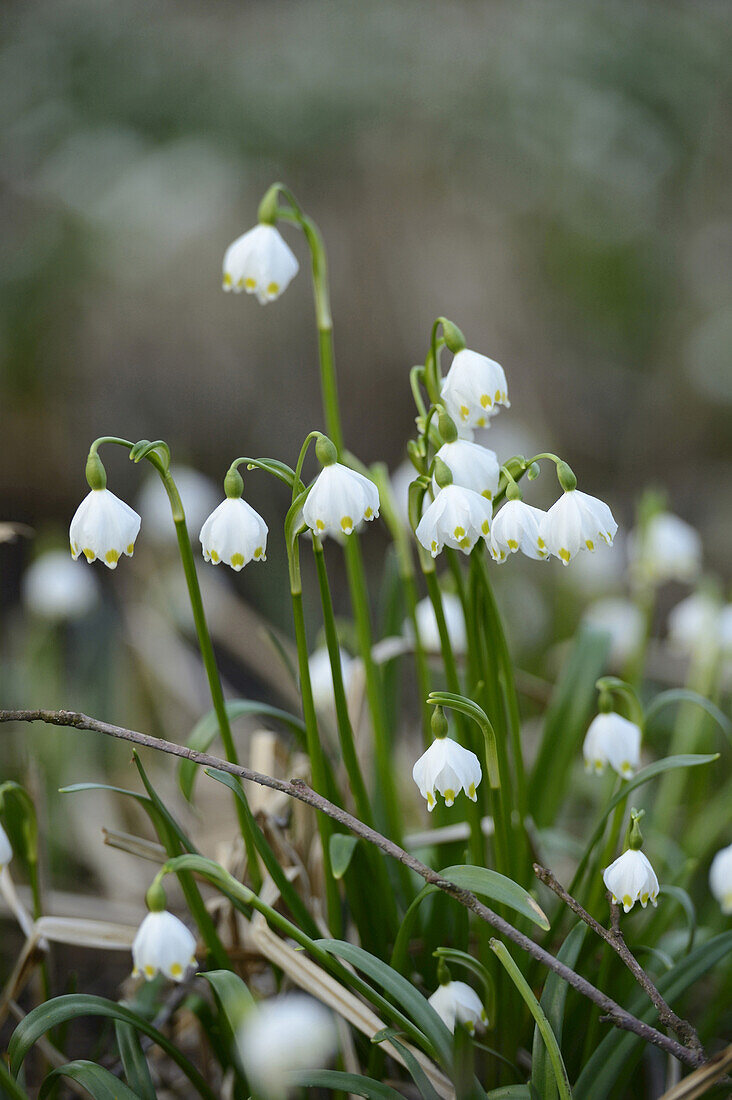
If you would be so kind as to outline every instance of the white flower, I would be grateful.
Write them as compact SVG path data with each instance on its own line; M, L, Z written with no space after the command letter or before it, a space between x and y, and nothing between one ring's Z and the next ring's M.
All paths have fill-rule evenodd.
M594 551L600 539L611 546L618 527L609 507L599 499L575 489L564 492L544 516L540 534L549 553L559 558L565 566L577 552L583 549Z
M206 518L216 506L219 499L219 491L213 481L196 469L184 466L175 466L170 470L178 489L185 512L188 529L192 532L199 530ZM144 524L146 537L158 543L177 544L176 528L171 515L170 503L164 487L158 475L154 474L145 481L137 498L136 505Z
M237 1036L237 1046L249 1083L254 1093L269 1100L279 1100L287 1095L291 1075L296 1072L323 1067L337 1050L338 1040L335 1021L331 1012L318 1001L299 993L289 993L261 1003L247 1013Z
M701 570L702 543L698 532L690 525L675 515L664 511L651 516L643 530L636 530L631 533L628 546L631 565L636 573L643 579L659 583L671 580L686 582L694 580Z
M13 857L13 851L8 837L2 825L0 825L0 871L10 863Z
M441 394L448 412L458 425L469 428L483 427L497 410L495 406L500 405L509 406L505 373L498 363L473 351L464 348L456 354L441 387Z
M500 473L500 465L494 451L465 439L458 439L453 442L443 444L435 456L444 462L452 474L453 484L470 489L491 501L497 492ZM433 477L433 488L436 495L438 491L437 483Z
M83 553L89 563L99 558L111 569L115 569L121 554L132 556L135 541L140 529L140 516L128 505L106 489L92 489L78 507L70 526L70 546L74 561Z
M226 251L223 263L223 289L227 291L255 293L261 305L279 298L298 270L299 266L295 255L274 226L266 224L259 224L235 240Z
M334 706L334 692L332 671L329 654L326 646L316 650L310 655L308 663L313 698L316 709L324 710ZM345 692L348 696L356 669L356 661L347 654L343 649L339 649L341 666L341 673Z
M483 1004L475 991L464 982L452 980L439 986L435 992L428 999L429 1003L441 1018L449 1030L454 1033L456 1023L464 1024L471 1035L476 1029L481 1030L487 1025L488 1019Z
M423 547L431 552L433 558L439 554L445 545L454 549L459 549L468 555L479 538L489 536L492 507L488 500L472 490L451 484L443 488L425 511L416 529L416 537Z
M335 537L349 534L364 520L370 521L378 517L380 503L378 489L370 479L340 463L332 463L323 467L313 485L303 507L303 518L308 527L318 535Z
M225 499L206 520L201 529L200 538L204 559L215 563L224 562L238 572L250 561L265 561L268 527L260 515L242 498L229 497Z
M603 872L603 880L607 889L611 892L613 902L622 904L626 914L637 900L645 908L649 900L656 907L659 888L658 879L649 861L642 851L629 848Z
M546 513L517 499L506 501L493 519L490 546L492 556L499 562L504 561L507 555L521 550L526 556L535 560L546 560L549 555L541 534L541 526Z
M583 754L586 768L595 770L598 774L602 773L607 763L623 778L630 778L640 766L641 729L635 724L615 712L598 714L591 722L583 743Z
M467 648L466 629L462 605L460 598L451 593L442 593L442 606L451 647L455 654L464 654ZM426 597L417 604L416 609L417 628L423 648L429 652L440 652L441 646L438 628L433 606L430 598ZM411 622L407 620L404 625L404 634L413 641L413 630Z
M624 598L606 598L595 602L588 608L584 616L584 622L593 630L610 636L610 662L615 666L622 665L638 651L643 641L645 628L643 614L636 604Z
M732 914L732 843L716 853L712 861L709 874L710 889L720 904L724 914Z
M712 656L722 648L722 630L723 624L722 609L716 600L706 593L698 592L684 599L671 610L668 619L668 634L670 642L682 652L691 655L699 654Z
M462 789L473 802L477 800L476 788L480 783L482 776L480 762L475 754L448 737L438 737L413 766L413 778L421 793L427 802L428 810L432 811L436 803L436 791L443 795L446 807L452 806L456 796Z
M27 608L34 614L49 620L74 620L82 617L94 607L99 599L99 583L93 573L70 561L67 553L61 550L47 551L37 558L27 569L22 579L22 598Z
M194 937L187 927L175 916L166 910L161 910L148 913L139 928L132 945L132 951L134 967L133 976L143 975L147 980L153 979L159 971L172 980L181 981L189 967L196 964L195 952L196 942Z

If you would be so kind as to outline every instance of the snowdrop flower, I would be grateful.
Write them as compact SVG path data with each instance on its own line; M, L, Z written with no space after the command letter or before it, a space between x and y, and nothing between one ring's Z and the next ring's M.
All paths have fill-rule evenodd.
M325 465L312 486L303 507L303 520L316 535L336 537L349 534L364 520L370 521L378 517L380 504L378 489L370 479L340 463L333 461Z
M83 617L95 606L99 599L99 584L94 574L69 561L68 554L60 550L45 552L35 560L24 573L22 583L22 598L27 609L37 616L53 621L74 620Z
M455 355L441 388L441 394L448 412L457 424L467 428L484 427L500 405L509 406L505 373L498 363L473 351L464 348Z
M443 613L452 650L456 655L465 653L467 648L466 629L462 605L459 597L452 593L442 593ZM431 599L427 597L417 603L416 610L417 627L422 645L427 652L440 652L441 646L438 627ZM411 622L407 620L404 625L404 634L413 641L413 631Z
M463 790L471 801L477 801L476 787L480 784L482 774L480 763L476 755L448 737L444 736L435 739L432 744L414 765L412 774L421 794L427 801L428 810L432 811L436 804L436 791L443 795L447 807L452 806L458 793Z
M74 561L83 553L88 562L100 560L111 569L115 569L122 554L132 557L135 541L140 529L140 516L128 505L106 488L92 489L79 506L70 524L70 546Z
M316 709L323 710L334 706L334 692L332 670L328 651L325 646L316 650L310 655L308 663L313 697ZM345 691L348 696L356 669L356 661L347 654L344 650L340 649L341 672Z
M277 299L287 287L299 268L297 259L274 225L259 224L235 240L226 251L223 263L223 290L228 291L254 293L261 305Z
M628 913L636 901L639 901L644 909L649 901L656 907L659 888L658 879L649 861L642 851L629 848L603 872L603 881L610 892L614 903L622 903L624 912Z
M722 609L714 597L699 591L684 599L671 610L668 619L668 636L671 643L680 651L689 655L714 655L721 648L722 636Z
M132 949L134 967L133 976L143 975L146 980L151 980L159 971L173 981L181 981L189 967L196 964L195 951L195 938L182 921L166 910L150 911L141 924L133 942Z
M526 556L535 560L547 560L548 551L541 534L541 525L546 515L542 510L531 506L519 499L508 499L493 519L490 546L492 556L499 562L505 561L507 555L521 550Z
M454 1033L456 1023L463 1024L472 1036L476 1029L481 1030L488 1024L488 1018L482 1003L476 992L464 982L451 980L441 986L428 998L429 1003L441 1018L449 1030Z
M719 902L724 914L732 914L732 843L716 853L712 861L709 874L709 880L711 892Z
M629 555L632 568L641 578L658 584L672 580L689 583L697 577L701 569L702 543L698 532L690 525L675 515L667 512L660 512L651 516L644 528L632 532L629 538Z
M564 490L561 496L550 508L542 521L540 535L548 552L560 559L565 566L582 549L593 551L600 540L611 546L617 529L617 524L607 504L576 489Z
M237 1036L237 1047L249 1082L255 1094L271 1100L282 1100L287 1094L292 1073L323 1067L336 1051L338 1043L336 1026L332 1013L319 1002L300 993L289 993L263 1002L246 1014Z
M494 451L465 439L457 439L453 442L444 443L435 456L443 461L452 474L453 484L473 490L483 496L488 500L492 500L498 489L500 466ZM433 487L435 494L439 491L437 483L433 477Z
M200 539L204 559L215 564L223 562L238 572L250 561L265 561L268 527L260 515L240 496L228 496L207 518L200 531Z
M434 559L446 545L454 549L459 549L468 555L479 538L489 536L492 508L490 502L473 490L450 483L440 490L434 500L425 511L416 529L416 537L423 547L429 551Z
M586 770L594 769L597 774L602 774L607 763L623 778L630 778L640 766L640 754L641 730L637 725L614 712L598 714L591 722L583 743L583 753Z
M615 666L622 665L638 651L643 641L645 628L643 614L635 603L623 598L606 598L595 602L588 608L584 616L584 623L595 631L608 634L610 638L610 662Z
M211 479L196 469L184 466L175 466L170 469L178 489L185 512L189 531L199 530L207 517L216 506L219 498L219 491ZM144 523L146 536L160 544L164 543L177 544L176 530L171 515L170 503L164 486L156 473L145 481L137 498L136 505Z
M2 825L0 825L0 871L10 863L13 857L13 851L8 837Z

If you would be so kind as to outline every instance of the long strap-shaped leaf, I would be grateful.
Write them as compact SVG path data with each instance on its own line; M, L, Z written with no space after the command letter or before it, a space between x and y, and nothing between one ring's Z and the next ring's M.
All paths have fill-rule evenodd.
M384 1083L365 1077L350 1073L331 1070L320 1070L293 1074L290 1079L290 1083L296 1086L311 1088L319 1087L342 1091L366 1098L366 1100L403 1100L403 1095Z
M84 1060L77 1060L52 1070L44 1080L39 1091L38 1100L46 1100L58 1082L59 1077L67 1077L77 1082L96 1100L139 1100L139 1095L106 1069L92 1062Z
M565 1004L569 986L555 972L550 972L545 982L540 1003L558 1043L561 1044ZM534 1033L532 1056L532 1073L531 1082L542 1100L555 1100L557 1090L553 1071L547 1056L547 1051L538 1024ZM556 956L569 967L574 968L587 933L587 926L579 921L570 932Z

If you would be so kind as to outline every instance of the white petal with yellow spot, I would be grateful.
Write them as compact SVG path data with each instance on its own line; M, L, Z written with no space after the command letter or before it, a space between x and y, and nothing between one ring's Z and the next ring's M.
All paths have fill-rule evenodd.
M732 844L716 852L710 868L709 879L711 892L719 902L723 913L732 916Z
M506 377L500 364L474 351L463 349L455 355L441 388L441 396L450 415L458 424L466 428L485 427L500 405L509 406Z
M490 548L494 559L500 562L505 561L507 556L520 550L528 557L537 560L547 560L548 552L541 533L541 525L546 514L542 510L529 505L521 500L507 500L493 519Z
M450 981L441 985L429 998L429 1003L441 1018L449 1030L454 1033L456 1023L464 1025L470 1034L484 1029L489 1021L483 1005L477 993L466 983L459 981Z
M625 912L629 911L638 900L644 909L649 901L656 907L659 890L658 879L649 861L641 850L628 849L603 872L603 880L607 888L611 893L614 902L622 904Z
M476 790L482 779L482 772L478 756L447 736L436 739L415 764L413 768L413 778L421 793L427 802L428 810L432 811L436 803L436 792L444 797L446 807L452 806L458 793L463 790L471 801L477 801Z
M235 240L226 251L223 263L223 289L227 291L254 293L262 305L279 298L299 269L298 260L274 225L259 224Z
M70 550L75 561L82 553L89 563L98 559L111 569L115 569L122 554L132 557L135 541L140 529L140 516L128 505L107 489L92 489L80 504L70 524Z
M435 557L440 553L445 545L468 554L479 539L489 537L492 512L491 502L472 490L451 483L441 490L426 510L416 529L416 536L421 545Z
M443 444L435 456L443 461L452 474L453 484L470 489L491 501L497 492L500 473L500 466L495 452L487 448L466 439L458 439L454 442ZM433 478L433 489L436 494L439 490L437 483Z
M641 730L637 725L615 712L598 714L590 724L583 745L583 754L586 768L601 774L608 763L622 778L630 778L638 770L640 763Z
M541 525L541 536L549 553L559 558L565 566L581 550L594 551L601 541L611 546L617 529L617 524L608 505L598 499L575 489L564 492L545 515Z
M133 976L143 975L146 980L151 980L159 972L174 981L181 981L189 967L196 964L195 951L196 944L194 937L187 927L175 915L165 910L148 913L139 928L132 945L132 951L134 967Z
M371 521L379 515L380 500L377 487L369 478L339 463L333 463L324 467L314 482L303 507L303 518L309 528L321 537L348 535L363 521Z
M226 498L204 522L199 536L205 561L216 563L223 562L238 572L250 561L265 561L268 529L264 519L242 498Z

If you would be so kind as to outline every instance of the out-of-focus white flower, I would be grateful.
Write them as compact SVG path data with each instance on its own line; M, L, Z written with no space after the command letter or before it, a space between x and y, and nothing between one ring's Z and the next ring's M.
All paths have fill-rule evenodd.
M133 976L143 975L146 980L151 980L159 971L173 981L181 981L189 967L196 964L195 952L196 942L194 937L187 927L174 915L166 910L159 910L147 914L140 926L133 942L132 951L134 967Z
M407 528L409 525L409 487L417 476L415 468L410 461L406 460L399 465L392 473L390 479L392 492L398 516Z
M674 580L682 582L692 582L700 573L702 556L702 543L698 532L690 525L675 515L667 512L661 512L651 516L643 530L634 530L629 537L628 546L631 567L640 578L657 583Z
M88 562L98 559L111 569L115 569L122 554L132 557L135 541L140 529L140 516L128 505L106 489L91 489L78 508L70 524L70 547L74 561L83 553Z
M370 521L378 517L380 504L378 489L370 479L342 464L336 462L324 466L314 483L303 506L303 518L308 527L317 535L337 537L350 534L363 520Z
M438 493L435 499L425 511L416 529L416 537L423 547L429 551L434 559L446 545L454 549L459 549L468 555L479 538L489 537L492 512L491 502L474 491L450 483Z
M455 484L472 490L489 500L493 499L498 489L500 466L494 451L465 439L458 439L454 442L442 444L435 457L441 459L449 469ZM436 481L433 477L433 489L436 495L439 491Z
M509 406L505 373L498 363L474 351L463 349L455 355L441 388L441 394L448 412L458 425L468 428L483 427L497 410L496 405Z
M421 793L427 802L428 810L432 811L436 803L436 791L443 795L446 807L452 806L456 796L462 789L471 801L477 801L476 789L482 779L482 772L479 760L475 754L448 737L438 737L413 766L413 778Z
M608 634L610 638L610 660L613 665L622 665L637 652L643 641L645 628L643 615L637 605L630 600L618 597L599 600L594 603L586 610L583 621L593 630Z
M467 648L466 629L462 605L459 597L452 593L442 593L442 604L447 630L452 650L456 655L465 653ZM429 652L440 652L441 645L435 613L430 598L426 597L417 604L416 609L417 628L423 648ZM410 621L406 620L404 626L404 634L413 641L413 629Z
M325 646L316 650L310 655L308 665L315 708L324 710L334 706L334 693L332 671L328 650ZM356 661L352 658L342 649L339 649L341 665L341 672L345 691L348 696L351 685L356 668Z
M212 480L194 468L183 466L171 467L171 473L178 489L185 512L189 531L194 532L200 529L208 515L213 511L219 499L219 491ZM177 544L176 528L171 515L170 501L157 473L146 479L137 498L136 504L143 521L146 536L158 543Z
M227 497L206 520L200 532L200 538L204 559L215 564L222 562L229 565L238 572L250 561L265 561L268 527L260 515L241 497Z
M645 908L649 900L656 907L659 888L658 879L649 861L642 851L629 848L610 865L603 873L603 880L607 889L611 892L613 901L622 904L626 914L637 900Z
M428 998L429 1003L441 1018L449 1030L454 1033L456 1023L463 1024L471 1035L475 1032L476 1028L480 1031L487 1025L488 1019L483 1004L475 991L464 982L452 980L442 985Z
M0 823L0 871L10 863L13 857L13 850L6 832Z
M491 531L490 549L495 561L504 562L508 554L521 550L526 556L535 560L546 560L549 556L541 532L541 525L546 514L540 509L531 506L519 499L506 501L493 519Z
M79 619L88 613L99 601L99 584L95 576L69 560L68 554L60 549L41 554L25 571L22 581L22 598L27 609L40 617L54 621Z
M672 609L668 618L668 636L671 643L682 652L688 655L713 655L725 650L725 632L729 632L729 627L724 624L729 622L729 611L723 608L712 596L702 592L691 594Z
M289 993L260 1003L246 1014L237 1036L237 1047L249 1082L255 1095L271 1100L282 1100L288 1093L292 1073L323 1067L337 1050L338 1042L336 1026L332 1013L318 1001L299 993Z
M594 551L600 540L611 546L618 527L610 509L603 501L574 489L564 492L546 513L541 526L541 537L549 553L559 558L566 567L572 557L581 550Z
M716 852L710 867L709 878L711 892L719 902L724 914L732 914L732 844Z
M279 232L273 225L259 224L235 240L226 251L223 263L223 290L228 291L254 293L261 305L279 298L299 269L296 257Z
M594 769L600 775L608 763L623 778L630 778L640 765L641 730L637 725L614 712L598 714L591 722L583 743L583 753L586 769Z

